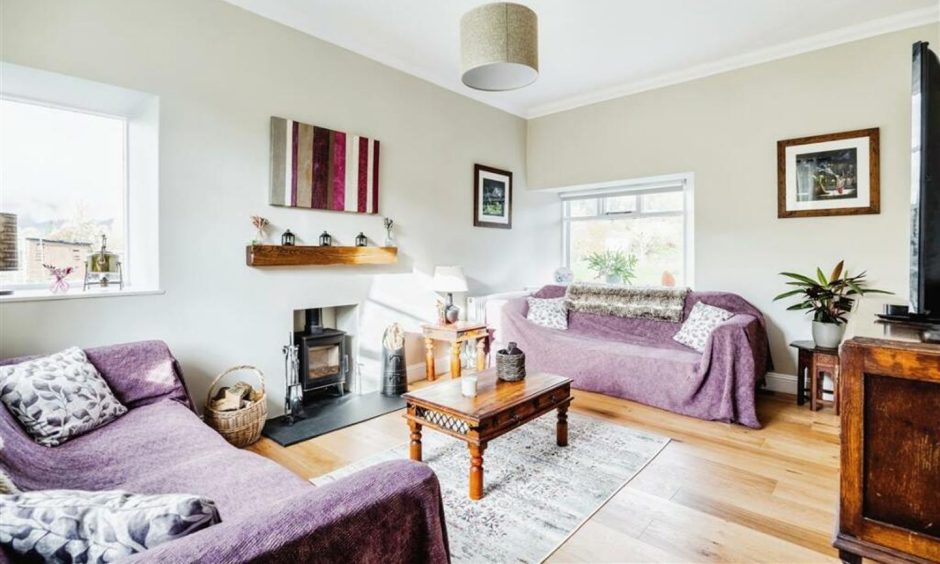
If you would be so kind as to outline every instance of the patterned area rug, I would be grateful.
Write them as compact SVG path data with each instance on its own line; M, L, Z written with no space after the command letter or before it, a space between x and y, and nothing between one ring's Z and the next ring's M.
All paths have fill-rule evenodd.
M552 412L489 443L484 455L484 498L476 502L468 499L469 454L466 443L426 428L423 434L423 458L435 471L441 484L450 546L454 562L539 562L545 559L662 450L669 439L569 412L569 447L558 447L555 443L555 416ZM408 445L404 444L312 480L316 485L322 485L382 461L408 458Z

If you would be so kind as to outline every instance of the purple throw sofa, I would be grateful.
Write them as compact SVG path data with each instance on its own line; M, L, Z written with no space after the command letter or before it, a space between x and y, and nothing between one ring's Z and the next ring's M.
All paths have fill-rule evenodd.
M223 563L248 562L449 562L449 553L438 478L426 465L405 460L380 464L320 488L260 455L233 448L197 417L181 378L178 365L164 342L150 341L85 350L88 356L129 412L111 423L53 448L38 445L28 436L5 406L0 405L0 467L23 490L49 489L122 490L137 493L186 493L203 495L216 502L223 522L136 555L131 560L143 562L196 562ZM14 559L12 554L0 552L0 564ZM1 364L15 363L20 359L6 359Z
M553 372L571 378L575 388L627 399L702 419L734 422L753 428L760 428L755 407L756 387L770 367L768 340L763 315L744 299L734 294L718 292L689 292L685 301L683 319L687 317L695 303L699 301L734 312L733 316L713 331L702 354L671 339L682 325L678 323L573 312L569 312L567 330L547 329L526 320L528 307L525 296L506 302L501 314L501 342L515 341L525 353L527 369ZM532 295L539 298L557 298L565 295L565 286L547 286Z

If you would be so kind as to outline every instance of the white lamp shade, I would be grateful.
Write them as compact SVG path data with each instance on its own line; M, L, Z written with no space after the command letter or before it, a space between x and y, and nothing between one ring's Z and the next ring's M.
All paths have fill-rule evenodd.
M505 2L480 5L466 13L461 20L461 42L462 82L470 88L486 91L501 91L517 89L533 83L538 78L538 22L536 13L524 5Z
M468 291L467 283L461 266L436 266L432 283L432 289L437 292L452 293L464 292Z

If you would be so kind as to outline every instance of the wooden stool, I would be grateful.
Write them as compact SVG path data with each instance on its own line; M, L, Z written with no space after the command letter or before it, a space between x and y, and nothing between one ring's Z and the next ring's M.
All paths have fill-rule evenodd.
M460 348L463 342L470 341L476 341L476 368L478 372L486 369L486 358L485 349L489 334L488 329L484 323L458 322L453 324L441 325L423 325L422 327L426 350L426 376L429 381L434 381L436 377L434 362L433 345L434 340L442 340L450 343L451 353L450 372L453 379L461 376Z
M818 348L813 341L795 341L789 345L798 350L797 397L797 405L803 405L808 395L811 409L815 411L827 404L832 405L835 414L840 415L839 407L840 387L839 378L840 366L838 349ZM825 390L822 385L823 379L828 373L833 383L833 390ZM833 397L832 401L823 400L822 396L824 392L832 393ZM807 390L807 380L810 384Z

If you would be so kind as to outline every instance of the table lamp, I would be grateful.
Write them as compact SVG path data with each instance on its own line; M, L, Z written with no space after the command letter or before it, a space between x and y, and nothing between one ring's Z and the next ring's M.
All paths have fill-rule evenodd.
M10 213L0 213L0 271L15 271L19 269L18 259L17 215ZM0 290L0 295L7 295L12 294L12 290Z
M459 310L453 303L453 293L458 292L464 292L468 291L466 280L461 266L436 266L431 288L435 291L447 294L447 300L445 312L445 318L449 324L456 322L459 316Z

